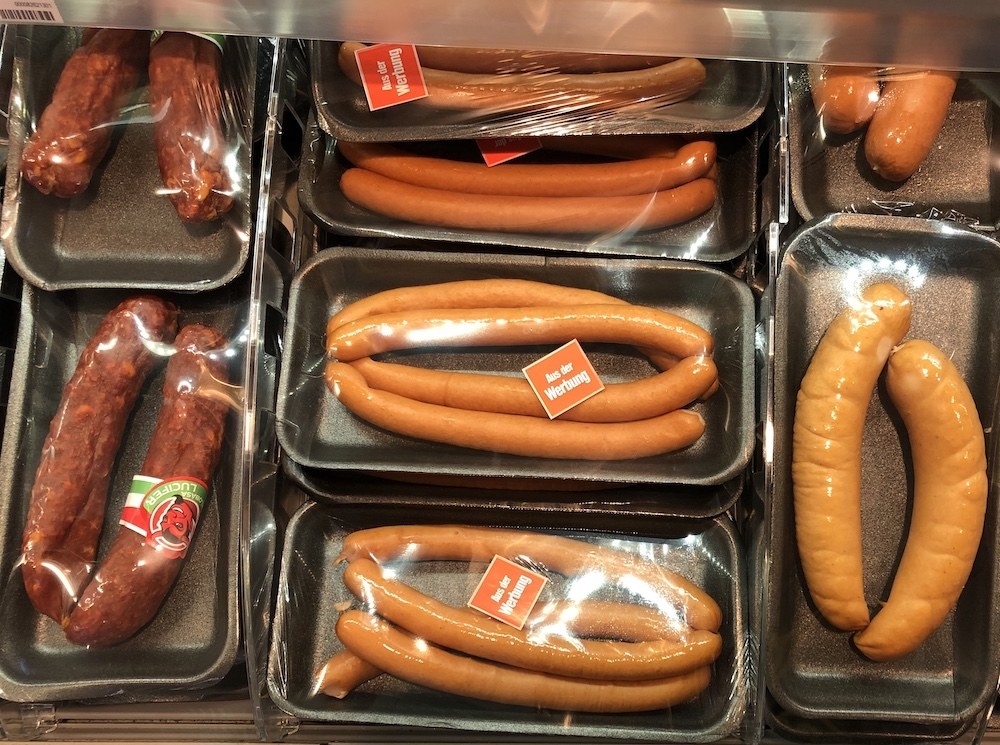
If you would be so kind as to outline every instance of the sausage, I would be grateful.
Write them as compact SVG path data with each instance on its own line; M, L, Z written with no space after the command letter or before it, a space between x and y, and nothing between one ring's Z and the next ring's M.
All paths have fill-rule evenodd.
M342 404L357 417L386 430L414 438L492 452L530 457L593 460L624 460L666 454L688 447L700 438L705 428L704 420L698 412L682 409L635 422L613 423L574 422L498 413L471 411L414 401L406 397L369 388L362 375L347 363L329 362L326 368L326 384Z
M951 100L956 87L957 73L951 72L926 71L904 74L887 81L865 137L864 150L867 161L876 174L890 181L903 182L915 173L931 151L936 138L947 117Z
M504 49L428 46L418 45L416 49L421 65L431 68L473 74L504 74L530 72L537 73L551 72L578 73L609 72L635 70L667 63L676 59L671 57L629 54L562 52Z
M79 357L73 375L64 387L59 405L50 423L32 487L22 539L22 575L27 595L38 612L60 621L74 591L88 577L103 522L105 502L113 465L128 418L150 371L157 361L156 343L171 343L176 332L178 310L172 303L155 297L140 296L129 298L107 313Z
M552 197L508 196L468 194L407 184L360 168L349 168L341 174L340 189L348 200L361 208L401 221L438 227L505 232L587 234L659 229L685 222L705 213L716 203L717 183L709 178L698 178L676 187L648 194L625 196Z
M869 624L869 614L864 595L861 539L860 454L865 415L876 383L890 351L908 331L910 323L910 301L900 289L886 282L867 287L858 303L840 313L829 326L818 345L798 390L793 426L791 469L797 546L808 591L819 613L833 626L842 630L858 630Z
M506 163L491 167L484 162L470 162L420 155L392 145L375 143L338 142L340 151L353 165L392 179L417 186L454 192L508 196L557 197L622 196L646 194L676 187L706 175L716 160L716 145L708 139L684 144L673 158L660 157L602 163L562 163L548 164Z
M362 374L370 387L424 402L461 409L543 417L548 415L526 378L424 369L408 365L380 362L365 357L349 363ZM717 368L710 357L687 357L669 370L642 380L606 385L603 390L561 414L559 418L567 421L612 422L634 421L670 412L694 401L711 389L717 380Z
M64 198L76 197L86 191L96 170L108 151L120 111L137 87L146 70L149 52L150 31L101 29L88 36L86 42L71 55L62 70L49 103L41 114L37 128L26 141L21 158L21 172L24 178L41 193Z
M222 51L209 39L186 33L164 32L150 49L149 69L151 110L155 121L154 136L158 165L167 195L180 217L185 221L204 222L217 220L232 208L234 201L233 179L226 164L227 144L221 118L224 108L221 90Z
M673 158L685 143L685 138L679 135L641 135L580 135L544 136L539 138L544 149L565 152L577 153L626 160L660 157Z
M886 378L886 389L907 430L913 467L913 504L908 536L887 600L868 626L854 637L855 646L868 658L878 661L894 660L914 650L942 623L956 603L971 572L984 527L989 489L984 432L972 395L950 358L927 341L913 340L900 345L889 357Z
M537 569L571 577L594 571L600 572L607 583L625 582L627 587L640 588L644 596L657 598L659 603L669 603L679 608L678 619L695 630L718 631L722 618L721 609L712 597L697 585L658 563L629 552L556 535L492 528L457 525L401 525L379 527L355 531L345 537L335 563L352 562L361 558L368 558L381 565L403 557L407 562L427 561L462 561L487 563L498 555Z
M676 675L712 664L721 652L721 637L714 632L689 630L678 639L626 642L569 638L553 633L536 634L518 629L470 609L450 607L397 580L386 578L379 567L369 559L361 558L350 563L344 573L344 581L349 590L365 604L365 610L375 613L415 636L435 645L496 662L546 673L599 680L648 680Z
M707 72L700 60L687 57L649 68L622 72L567 74L516 73L503 75L478 75L421 67L428 96L414 103L455 110L500 111L553 108L577 114L582 109L628 106L629 110L654 108L685 100L698 92L707 78ZM343 73L357 85L362 85L355 54L366 45L354 42L344 42L338 51L338 63Z
M679 631L676 623L658 610L641 606L605 601L584 600L580 601L549 601L536 606L526 621L525 628L544 636L558 635L562 637L593 638L612 638L627 642L639 642L657 639L680 639L683 633L691 633L687 627ZM348 650L341 650L329 658L318 671L316 690L341 700L357 687L381 674L382 670L366 662Z
M358 611L347 611L338 618L336 632L343 645L368 662L405 681L453 694L501 703L560 710L617 713L660 709L683 703L694 698L709 685L711 678L709 666L666 679L647 681L595 681L551 675L504 666L459 655L425 643L373 615Z
M174 498L172 489L160 508L145 519L146 536L123 522L113 543L70 614L62 620L67 639L75 644L104 647L125 641L153 619L178 576L201 508L187 499ZM217 381L228 381L226 360L223 354L227 341L217 330L194 323L182 328L175 339L176 350L168 362L163 389L163 402L140 474L174 483L200 482L206 490L221 454L227 413L226 404L205 394Z
M344 362L389 351L419 347L475 347L499 345L533 345L561 343L574 339L584 342L608 342L648 346L678 358L707 355L712 352L713 340L710 333L696 324L675 314L649 307L614 304L610 305L540 306L525 308L483 308L452 310L404 311L371 316L341 326L326 341L327 356Z
M812 100L824 132L836 134L850 134L862 128L871 120L879 101L881 87L877 67L860 67L812 64L808 68L808 78Z

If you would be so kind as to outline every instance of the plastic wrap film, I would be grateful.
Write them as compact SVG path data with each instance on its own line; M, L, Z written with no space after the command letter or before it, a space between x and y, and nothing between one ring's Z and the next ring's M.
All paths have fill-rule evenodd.
M996 178L995 135L995 86L990 75L887 67L814 65L790 67L789 145L791 149L792 195L798 213L807 219L834 212L851 212L951 220L981 230L994 231L999 218L992 194Z
M228 676L237 658L240 637L236 594L242 481L244 326L246 319L245 282L193 296L91 289L56 295L25 286L3 446L3 492L0 612L6 632L0 651L0 697L21 702L124 696L131 701L162 699L165 693L206 688Z
M249 37L213 37L173 32L26 26L18 27L2 231L10 263L28 281L47 290L92 287L140 287L191 290L216 288L238 275L248 257L252 214L250 144L252 139L256 74L256 42Z
M744 571L739 541L727 517L686 528L675 524L659 537L635 538L600 532L550 531L455 524L348 526L331 509L309 502L296 513L287 531L269 670L269 691L282 708L300 717L326 721L478 729L510 734L562 734L690 741L714 740L734 733L745 709L744 660Z
M967 732L975 740L981 737L985 711L994 703L1000 666L994 611L998 598L995 552L997 525L996 494L997 340L992 308L998 291L999 247L992 237L952 222L842 213L806 223L785 242L775 289L773 485L767 542L763 671L767 723L785 737L816 741L954 739Z

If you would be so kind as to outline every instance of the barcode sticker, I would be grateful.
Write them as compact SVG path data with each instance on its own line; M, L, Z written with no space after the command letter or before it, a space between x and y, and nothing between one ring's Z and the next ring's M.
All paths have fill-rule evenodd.
M0 0L0 22L15 23L40 23L63 24L63 18L55 3L47 0Z

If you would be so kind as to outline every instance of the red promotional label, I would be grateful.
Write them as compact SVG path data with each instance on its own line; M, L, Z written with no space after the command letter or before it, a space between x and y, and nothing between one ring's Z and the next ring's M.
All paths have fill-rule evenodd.
M476 141L486 165L490 167L515 159L541 148L541 140L537 137L529 136L525 137L515 137L483 138Z
M523 372L539 400L550 418L554 418L603 390L604 386L582 348L577 340L573 340L524 368Z
M519 629L523 628L547 581L546 577L523 567L501 556L495 556L488 567L467 606L480 611L493 618Z
M357 50L355 54L369 108L373 111L423 98L428 95L415 45L377 44Z

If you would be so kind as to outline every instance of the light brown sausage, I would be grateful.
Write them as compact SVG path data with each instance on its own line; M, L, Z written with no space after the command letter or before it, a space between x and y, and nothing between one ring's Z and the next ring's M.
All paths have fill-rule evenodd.
M811 96L823 131L835 134L849 134L865 126L871 120L879 101L881 84L877 74L879 68L812 64L807 68Z
M538 73L551 72L576 73L610 72L636 70L672 62L674 57L627 54L541 51L487 48L427 46L417 45L417 52L421 65L431 68L473 74L504 74L530 72Z

